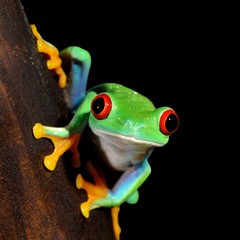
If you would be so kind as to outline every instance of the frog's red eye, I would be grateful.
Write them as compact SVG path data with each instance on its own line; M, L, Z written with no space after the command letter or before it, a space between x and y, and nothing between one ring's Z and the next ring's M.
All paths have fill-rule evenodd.
M100 120L103 119L104 119L108 116L110 112L112 107L112 103L111 99L108 95L103 93L104 94L100 94L94 98L91 104L91 111L95 118Z
M177 115L173 110L170 109L163 112L160 118L160 129L163 134L168 135L169 135L176 131L179 125L179 119Z

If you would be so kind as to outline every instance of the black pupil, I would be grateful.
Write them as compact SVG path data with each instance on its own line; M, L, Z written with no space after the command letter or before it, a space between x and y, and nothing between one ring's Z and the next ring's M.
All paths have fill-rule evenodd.
M176 115L172 113L167 117L166 121L165 126L168 132L173 132L178 126L178 119Z
M100 114L103 110L105 106L105 102L103 98L101 97L99 98L98 98L93 102L92 109L95 114Z

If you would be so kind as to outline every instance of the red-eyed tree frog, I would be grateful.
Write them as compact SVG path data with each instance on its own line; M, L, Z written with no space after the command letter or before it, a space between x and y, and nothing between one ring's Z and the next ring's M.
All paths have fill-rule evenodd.
M113 169L123 173L112 189L108 189L105 179L98 175L92 164L88 163L88 169L94 178L95 184L85 181L80 174L77 177L76 184L78 188L83 188L87 191L89 200L81 205L81 209L84 216L88 218L90 210L101 207L111 207L115 223L114 226L117 240L120 232L117 222L118 206L125 202L136 204L139 198L138 189L147 178L151 172L151 170L148 159L154 148L164 146L168 141L171 134L176 131L179 125L179 120L177 115L174 110L168 107L161 107L156 109L150 100L137 92L119 84L111 83L106 83L98 85L86 91L87 81L91 63L91 58L88 52L78 47L69 47L60 53L60 58L71 60L71 85L69 92L69 103L75 114L70 123L65 127L59 128L44 126L38 123L33 128L34 136L38 139L43 137L50 138L53 142L55 146L55 150L50 156L46 156L44 160L45 167L50 170L54 170L56 166L58 159L65 151L70 150L73 152L72 164L76 167L80 166L79 154L77 148L81 135L88 124L92 132L93 141L101 153L101 160L108 166Z

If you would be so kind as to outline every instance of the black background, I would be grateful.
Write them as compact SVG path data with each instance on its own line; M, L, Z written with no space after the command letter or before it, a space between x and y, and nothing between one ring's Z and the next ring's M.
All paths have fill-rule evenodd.
M211 212L205 210L209 200L207 196L202 194L207 173L204 169L205 161L201 158L202 150L198 147L195 151L195 145L199 145L196 136L199 128L194 111L197 105L205 97L202 88L204 75L209 67L209 55L206 61L202 61L205 54L210 28L203 30L204 13L199 12L199 6L169 4L168 6L141 1L134 4L124 3L119 1L106 4L100 1L87 4L80 1L57 1L22 1L29 22L36 25L43 38L53 44L60 50L68 46L79 46L89 51L92 58L92 64L88 82L88 88L100 83L109 82L115 82L136 90L151 99L156 107L169 106L176 111L180 119L180 126L178 131L171 136L168 144L162 148L154 151L149 160L152 170L152 174L139 190L140 194L139 202L135 205L122 204L120 215L120 224L122 228L121 239L127 240L134 239L142 239L146 235L150 239L172 239L178 237L193 239L206 236L206 232L211 228ZM196 96L200 91L201 99Z

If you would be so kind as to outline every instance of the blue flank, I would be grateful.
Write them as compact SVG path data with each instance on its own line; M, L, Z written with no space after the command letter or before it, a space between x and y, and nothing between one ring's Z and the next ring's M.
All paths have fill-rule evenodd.
M77 110L78 106L80 105L83 100L85 96L86 90L87 81L88 77L88 71L87 73L86 69L82 69L82 68L79 64L73 63L72 66L72 83L70 93L70 98L71 104L73 111Z
M70 72L71 80L71 85L69 91L69 98L71 107L73 111L76 111L78 107L79 107L85 96L88 77L91 64L91 57L89 53L85 50L79 47L74 46L64 49L60 54L61 58L66 58L70 60L71 62L71 74Z

